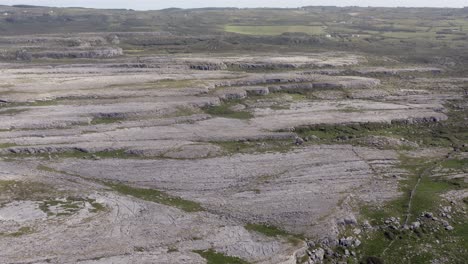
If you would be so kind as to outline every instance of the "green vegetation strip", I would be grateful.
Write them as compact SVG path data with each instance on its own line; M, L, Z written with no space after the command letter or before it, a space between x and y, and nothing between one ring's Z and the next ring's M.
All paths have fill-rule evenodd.
M92 208L89 208L88 211L92 213L96 213L107 210L103 204L98 203L95 199L75 197L68 197L65 199L51 199L43 201L38 208L40 209L49 216L55 216L53 215L62 216L67 216L72 215L76 213L81 209L85 207L86 202L90 204ZM50 210L51 207L60 208L62 212L55 213Z
M424 172L428 166L434 167L434 161L429 161L419 158L412 158L405 156L400 156L401 167L411 174L405 179L400 181L400 186L403 196L392 201L380 208L364 207L360 210L364 216L373 220L373 224L378 225L382 223L383 219L393 216L404 216L408 208L408 203L412 189L416 184L420 174ZM451 190L460 190L468 188L468 184L461 178L450 179L443 177L438 177L427 175L423 175L413 198L413 206L410 212L411 216L410 221L415 220L422 212L429 211L442 202L440 195L441 194Z
M12 143L0 143L0 149L3 148L8 148L17 146L16 144Z
M244 226L246 230L257 232L270 237L278 237L278 236L286 238L288 242L296 246L300 244L304 239L305 238L301 235L292 234L284 230L274 226L267 224L256 224L250 223Z
M248 230L257 232L267 236L273 237L280 236L287 236L290 234L289 233L285 231L274 226L262 224L254 224L250 223L244 226Z
M95 117L97 118L93 118L91 122L91 125L110 124L121 122L125 120L124 118L118 117Z
M292 150L295 146L293 143L293 139L286 139L282 140L270 140L248 141L223 141L211 142L223 148L225 152L229 154L242 153L254 153L275 152L279 152L284 153Z
M195 202L183 199L179 197L172 196L161 191L153 189L140 188L134 187L129 186L124 184L118 183L102 182L113 190L119 193L132 196L144 200L154 202L178 208L186 212L197 212L205 210L201 205Z
M0 111L0 115L15 115L26 111L29 109L20 109L10 108L12 109L7 109L3 111Z
M253 117L252 113L248 111L237 111L230 109L234 106L239 102L235 99L234 101L224 102L220 105L216 106L210 106L203 108L204 112L211 115L221 117L237 119L249 119Z
M213 250L214 249L211 249L207 250L194 250L193 252L198 254L207 260L207 264L248 264L250 263L237 257L227 256L221 253L219 253Z
M11 233L1 233L0 231L0 238L1 236L8 237L18 237L29 234L34 233L34 229L33 229L30 227L22 227L18 229L18 231Z
M338 125L319 125L304 127L298 127L295 131L302 137L315 136L320 138L322 144L327 143L335 144L340 142L339 139L344 138L351 139L344 141L340 141L347 144L354 143L350 140L362 138L368 136L383 136L396 138L398 139L403 138L409 141L417 143L421 146L436 147L450 147L456 144L462 145L468 138L468 131L464 128L462 124L458 125L444 121L444 122L431 123L411 124L398 123L390 124L370 123Z
M104 185L121 194L132 196L136 198L148 201L162 204L178 208L186 212L197 212L204 211L204 208L198 203L180 198L181 197L172 196L162 191L154 189L133 187L126 185L122 183L118 183L102 180L85 177L78 175L56 170L52 168L46 166L40 165L38 169L49 172L54 173L58 173L81 178L85 180L92 181ZM93 207L92 211L93 210L97 212L102 210L98 203L91 199L85 200L90 202ZM57 203L57 201L52 201L52 203Z
M400 217L401 221L408 214L410 223L417 220L424 212L437 212L442 205L450 205L440 195L452 190L466 190L468 185L463 178L451 179L443 177L436 177L431 175L432 169L451 160L437 161L401 156L401 166L411 174L406 179L402 181L400 187L404 195L380 207L361 207L361 214L365 219L369 219L372 225L379 228L375 231L366 234L360 249L359 255L374 259L386 263L428 263L441 256L448 258L448 263L459 263L468 257L468 223L465 215L453 214L450 222L455 229L449 231L445 230L438 222L431 220L425 220L423 225L415 230L393 229L384 224L384 220L393 217Z
M311 35L320 35L325 33L323 26L315 26L293 25L287 26L279 25L268 25L262 26L252 25L254 26L246 25L226 25L223 29L227 32L242 34L249 35L256 35L273 36L280 35L284 33L303 33Z
M49 197L57 192L54 188L48 185L42 183L36 182L29 182L10 180L0 180L0 194L4 195L9 198L5 200L0 200L0 207L5 203L15 200L38 200Z

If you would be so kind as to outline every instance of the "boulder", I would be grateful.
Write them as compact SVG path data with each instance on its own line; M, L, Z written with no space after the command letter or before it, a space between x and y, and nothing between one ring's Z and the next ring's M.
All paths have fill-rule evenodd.
M298 145L298 146L303 144L304 142L304 140L302 138L298 137L296 137L295 140L295 144Z
M345 224L350 225L356 225L357 223L356 217L354 215L350 215L344 218L344 220Z
M250 87L245 89L247 93L247 95L261 96L268 95L269 93L269 88L265 87Z
M421 224L420 222L413 222L412 224L411 222L410 229L412 229L413 230L418 228L422 225Z
M323 261L325 254L325 250L321 248L318 248L315 253L315 256L318 260Z

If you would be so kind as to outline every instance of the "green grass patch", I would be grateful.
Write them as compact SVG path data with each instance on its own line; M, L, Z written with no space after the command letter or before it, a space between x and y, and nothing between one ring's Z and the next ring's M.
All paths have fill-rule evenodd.
M271 140L249 141L224 141L210 142L222 147L225 152L229 154L242 153L257 153L274 152L278 152L285 153L291 151L295 146L293 143L293 139L287 140Z
M290 26L276 25L256 26L240 25L225 25L224 30L226 32L250 35L277 36L285 33L303 33L311 35L320 35L325 34L324 28L321 26L315 26L293 25Z
M5 103L5 107L34 107L49 106L53 106L58 104L61 100L57 99L53 99L49 100L41 100L26 102L15 102ZM29 110L27 109L11 109L12 112L11 113L13 114Z
M446 168L451 169L457 170L468 169L468 159L449 159L451 160L447 160L441 163L442 167Z
M458 108L453 106L451 102L446 105L450 110L448 114L448 120L437 122L432 122L412 124L408 124L404 122L393 122L392 124L380 123L356 123L340 125L318 125L299 127L296 128L296 132L303 137L313 135L322 139L321 143L339 143L339 139L345 137L352 139L355 138L360 138L368 136L382 136L398 138L403 138L409 141L417 143L421 146L432 147L451 147L455 145L461 146L468 141L468 131L466 127L468 124L465 119L466 113ZM345 143L348 144L354 142L346 140Z
M102 204L95 201L95 199L93 202L93 199L90 199L89 201L93 208L92 208L88 210L92 213L97 213L103 211L105 211L107 209L105 205Z
M450 147L454 144L459 144L467 139L467 132L463 131L460 126L455 130L447 128L447 123L441 122L437 123L406 124L402 123L387 124L379 123L348 124L340 125L318 125L296 128L296 132L302 137L305 137L313 135L318 137L323 141L320 143L337 143L339 139L344 137L352 139L362 138L368 136L381 136L397 138L403 138L409 141L417 143L421 146L436 147ZM344 143L349 144L354 142L347 141Z
M425 222L425 226L413 231L409 230L395 230L388 228L366 235L364 242L358 251L363 260L372 257L384 260L380 263L411 263L420 264L429 263L433 260L442 257L448 257L448 263L463 263L467 255L466 247L464 248L466 241L466 234L462 235L465 230L462 226L456 226L454 231L449 232L443 229L436 230L432 231L434 227L441 224L435 223L431 220L427 220L431 222ZM438 239L439 243L435 242Z
M366 206L361 207L361 217L370 221L373 226L380 227L375 231L364 233L363 242L358 254L364 260L368 257L376 257L390 263L427 263L442 256L449 256L451 263L462 263L468 256L467 246L468 238L468 226L465 215L453 214L451 222L455 229L447 232L440 223L429 219L423 220L423 226L415 230L395 230L391 228L387 228L383 221L390 217L400 217L402 225L406 215L411 191L416 185L418 178L421 177L411 203L409 223L413 222L424 212L438 212L439 206L449 204L440 196L450 190L463 190L468 188L468 184L462 179L450 179L443 177L433 177L431 171L446 161L440 161L421 158L412 158L405 156L400 156L401 167L409 172L405 179L400 182L400 188L403 193L402 196L377 208ZM424 250L431 247L430 251Z
M206 85L206 82L202 80L190 79L176 80L178 79L163 79L158 81L139 84L117 84L109 85L108 88L127 88L137 90L161 89L182 88L187 88L202 87Z
M3 111L0 111L0 115L15 115L29 110L27 109L23 109L9 108L11 109L7 109Z
M244 226L245 229L251 231L257 232L270 237L278 237L278 236L286 238L288 242L295 246L299 245L303 242L304 238L302 235L292 234L278 227L267 224L259 224L249 223Z
M433 161L417 158L411 158L404 156L400 156L401 167L409 172L408 176L404 179L400 181L400 191L403 193L402 196L387 203L383 206L376 207L366 206L361 206L361 215L370 220L374 225L382 224L383 220L392 216L399 216L403 219L408 207L411 191L417 183L420 174L424 173L425 170L432 167L435 168L437 163ZM436 177L428 175L423 175L413 198L410 214L410 221L412 221L424 212L434 210L442 201L439 195L451 190L460 190L468 187L463 178L452 179L441 177Z
M0 143L0 149L3 148L8 148L17 146L16 144L12 143Z
M20 227L16 232L10 233L0 233L0 236L13 237L19 237L25 235L34 233L34 229L30 227Z
M173 247L169 247L167 251L167 253L172 253L180 251L177 249L179 248Z
M234 100L232 101L224 102L220 105L216 106L212 106L204 107L203 109L205 113L214 116L237 119L249 119L253 117L252 113L248 111L235 111L230 108L239 103L239 101L238 100Z
M64 199L48 199L41 202L39 208L49 216L67 216L72 215L76 213L81 209L85 208L86 203L88 203L93 207L88 209L90 213L96 213L107 210L106 209L105 205L98 203L95 199L87 198L73 197L69 196ZM55 209L53 212L50 207L54 207Z
M43 199L52 195L56 194L57 192L53 187L42 183L36 182L29 182L9 180L0 180L0 192L2 195L2 199L0 199L0 205L13 201L18 200L32 200Z
M468 221L464 221L457 225L455 225L455 231L452 235L461 240L462 242L461 246L466 250L467 248L468 250Z
M124 121L125 119L126 118L118 117L96 117L92 119L91 124L92 125L110 124L112 124Z
M287 236L290 234L289 233L277 227L269 225L263 224L254 224L250 223L246 225L245 224L245 228L250 231L254 231L262 234L268 236L272 237L281 236Z
M207 260L207 264L248 264L250 263L237 257L228 256L222 253L217 252L212 249L208 249L210 250L194 250L193 252L198 254Z
M197 212L205 210L200 204L193 201L186 200L179 197L172 196L164 192L158 190L152 189L132 187L124 184L118 183L104 182L105 185L109 187L113 190L117 192L122 194L132 196L144 200L162 204L175 207L180 209L186 212Z

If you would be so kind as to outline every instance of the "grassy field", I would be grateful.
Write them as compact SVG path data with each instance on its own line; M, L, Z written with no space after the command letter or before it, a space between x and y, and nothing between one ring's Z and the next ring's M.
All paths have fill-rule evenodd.
M260 233L266 236L273 237L282 237L286 239L290 243L295 246L298 246L304 239L303 235L292 234L275 226L270 225L266 224L254 224L250 223L246 225L245 224L245 229L251 231Z
M439 207L450 205L440 195L450 190L462 190L468 187L463 181L451 180L441 177L431 177L431 171L439 165L446 162L417 159L401 156L402 167L409 172L408 177L402 181L400 186L403 196L388 203L378 208L362 207L361 212L363 217L371 220L371 224L378 229L371 232L365 233L362 247L358 250L361 256L379 259L389 263L429 263L433 260L443 258L450 263L462 263L468 256L467 248L468 242L468 226L466 215L453 212L451 222L455 229L451 231L446 230L436 221L419 217L425 212L437 212ZM421 227L413 230L397 229L390 228L384 224L384 219L391 217L399 217L403 223L407 212L409 213L408 223L415 221L422 221ZM410 192L415 187L414 198L410 201ZM408 208L409 202L413 205ZM421 179L419 183L417 178Z
M276 25L266 26L258 26L236 25L226 25L223 29L227 32L242 34L251 35L260 35L273 36L280 35L284 33L305 33L311 35L320 35L325 34L324 28L321 26L305 26L301 25L287 26L280 26Z
M204 112L213 116L228 118L239 119L249 119L253 117L252 112L240 110L238 111L231 109L241 101L237 100L232 100L230 101L226 101L217 106L210 106L203 108Z
M350 7L346 8L324 7L306 7L301 9L194 9L186 10L178 9L142 12L123 10L103 10L68 8L8 8L9 16L0 17L0 35L7 36L33 34L48 34L90 32L101 32L105 35L109 32L161 32L166 37L154 36L121 36L119 45L126 51L126 56L135 56L155 54L170 54L200 52L214 52L218 53L235 52L312 52L333 50L371 53L380 56L396 56L405 61L430 62L444 56L448 56L456 62L465 63L468 59L468 23L466 17L466 9L408 8L372 8ZM9 40L0 38L0 48L10 48ZM54 14L48 14L52 9ZM65 46L69 43L62 41Z
M207 263L208 264L248 264L250 263L246 261L239 258L225 255L221 253L217 252L212 249L208 249L210 250L195 250L194 252L206 259Z

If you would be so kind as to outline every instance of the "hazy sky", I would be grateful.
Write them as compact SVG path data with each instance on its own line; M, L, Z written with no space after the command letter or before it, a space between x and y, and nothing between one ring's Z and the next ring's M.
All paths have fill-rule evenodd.
M74 6L98 8L123 8L143 10L154 9L160 9L172 7L189 8L212 7L297 7L311 5L359 6L396 6L419 7L459 7L468 6L468 0L203 0L205 1L197 0L0 0L0 4L6 5L21 4L52 6Z

